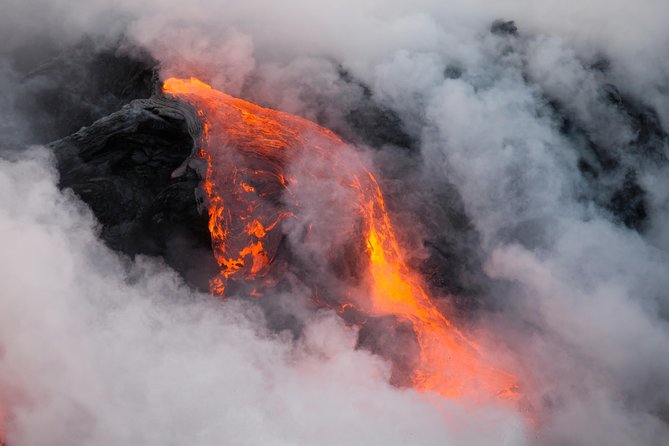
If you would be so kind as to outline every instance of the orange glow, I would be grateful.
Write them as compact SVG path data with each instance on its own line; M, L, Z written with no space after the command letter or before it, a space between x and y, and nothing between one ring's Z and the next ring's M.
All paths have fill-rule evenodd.
M417 390L434 392L449 398L464 396L514 398L518 396L515 376L489 365L479 347L454 326L434 304L426 292L422 277L408 267L389 217L381 190L373 174L363 167L362 161L349 153L345 160L342 154L344 150L351 151L336 134L305 119L259 106L225 94L196 79L170 79L164 82L163 92L184 100L197 108L203 127L200 156L208 163L203 186L209 202L209 223L214 253L221 269L219 275L211 283L212 294L223 295L227 281L232 278L253 279L266 275L279 245L271 239L280 236L277 229L290 213L276 210L282 194L295 180L285 176L285 165L303 150L332 161L330 174L355 194L365 245L365 284L368 288L369 301L363 310L373 316L394 316L411 322L421 352L411 381ZM337 169L333 167L338 163L356 163L355 169ZM253 295L263 294L254 289Z
M279 202L281 194L288 184L282 169L288 155L288 148L294 145L306 125L300 126L297 119L289 115L271 111L215 90L208 85L196 79L173 79L166 80L163 88L165 93L182 98L196 107L203 126L200 155L207 163L204 186L209 206L209 228L215 255L220 268L220 275L211 281L212 292L222 295L230 278L253 279L263 277L268 271L268 267L276 254L277 245L270 238L280 236L276 230L281 221L290 216L288 212L277 212L274 205Z
M388 215L380 188L372 174L368 172L369 182L357 184L365 198L362 204L363 217L366 224L366 244L369 257L372 288L371 313L378 315L399 315L411 321L420 347L419 364L414 373L413 382L416 389L436 392L445 397L457 397L466 395L479 397L483 394L490 394L505 398L517 398L517 386L515 376L486 364L481 355L479 346L465 337L434 305L424 290L421 277L407 267Z

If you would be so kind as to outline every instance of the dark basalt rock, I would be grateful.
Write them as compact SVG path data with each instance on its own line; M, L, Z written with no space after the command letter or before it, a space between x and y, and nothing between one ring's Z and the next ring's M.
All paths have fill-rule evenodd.
M71 188L91 209L101 224L101 238L112 248L132 256L142 254L162 257L190 283L200 288L207 289L209 279L216 267L211 251L206 212L202 212L198 192L201 178L197 159L192 159L193 141L190 131L199 124L193 120L191 110L179 103L159 97L146 100L138 100L70 136L50 144L57 158L61 188Z
M60 187L72 189L92 210L100 225L100 236L111 248L131 256L142 254L161 257L192 285L205 290L216 267L211 251L206 212L199 203L198 192L201 179L196 160L192 159L193 141L190 131L197 132L197 123L191 110L182 104L154 95L158 87L155 61L143 50L119 42L115 45L101 45L88 38L32 71L24 78L22 94L18 99L18 111L28 116L34 129L32 142L44 143L57 138L63 138L49 144L56 156L60 178Z
M611 68L611 62L606 56L599 54L589 66L590 69L602 73L608 73Z
M568 139L578 154L578 169L589 186L581 191L580 200L593 203L609 214L610 219L643 233L649 216L647 194L638 179L638 173L649 167L653 168L668 163L669 136L663 126L656 110L633 95L623 91L611 82L609 75L612 70L612 62L605 54L597 53L590 59L581 60L583 68L590 70L597 85L594 97L588 99L588 113L579 112L570 105L572 98L558 98L544 93L545 105L559 132ZM522 60L525 56L521 46L511 46L508 42L518 42L518 29L514 21L495 20L490 27L490 32L497 36L513 36L515 39L505 39L506 44L500 47L501 55L514 50ZM532 78L522 67L521 74L525 82L541 89L541 80ZM457 73L446 70L444 74L446 78L453 78ZM605 130L606 124L611 126L611 133ZM612 136L613 131L619 138Z
M154 91L157 63L144 51L135 47L124 48L121 41L116 45L101 46L88 38L54 59L29 72L23 81L23 93L17 104L19 111L29 116L33 129L34 143L45 143L71 134L80 128L118 110L132 100L150 97Z
M615 114L627 127L634 137L628 141L613 145L602 143L591 130L593 123L577 121L560 100L553 98L547 98L547 105L562 134L570 140L579 153L578 168L585 180L589 185L593 195L583 196L583 200L592 201L611 214L612 219L638 231L643 231L648 218L647 193L640 184L637 173L649 165L654 166L665 164L669 161L665 152L669 144L669 136L662 126L657 113L653 108L621 92L615 85L603 83L599 89L598 95L602 103L606 105L605 112ZM606 121L612 115L604 115L602 110L593 111L592 120Z
M373 318L367 318L361 326L356 347L365 349L384 358L391 363L391 373L390 380L391 384L402 387L407 387L411 386L413 374L421 350L411 323L406 320L401 320L392 316Z
M490 30L491 33L497 35L507 35L514 36L518 34L518 29L514 21L495 20L491 25Z
M611 84L604 84L601 89L601 94L604 100L616 108L627 120L636 137L630 144L632 150L634 151L633 156L639 157L656 162L662 162L667 161L666 155L662 149L669 141L669 137L662 127L658 114L653 108L637 101L633 98L622 94L616 86Z
M368 100L360 104L360 106L352 110L347 116L347 120L358 132L359 136L361 136L365 143L373 147L381 147L389 144L398 147L414 150L415 144L413 140L403 129L403 124L397 115L389 109L382 108Z
M395 111L384 106L374 99L371 89L366 85L352 76L347 70L339 66L339 76L344 82L358 86L362 91L362 98L355 108L349 111L345 118L354 133L350 135L352 139L360 139L363 143L375 148L380 148L386 145L407 149L414 153L417 148L417 140L407 133L401 120Z
M444 71L444 77L447 79L459 79L462 77L463 71L462 69L456 66L447 66Z
M626 175L623 183L613 194L607 207L622 223L631 228L638 230L642 229L648 215L647 213L646 194L645 190L639 185L635 174L630 170Z

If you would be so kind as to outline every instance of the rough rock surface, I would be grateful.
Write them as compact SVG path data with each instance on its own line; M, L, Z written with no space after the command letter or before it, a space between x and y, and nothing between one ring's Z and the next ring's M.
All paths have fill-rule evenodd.
M586 202L592 202L601 209L609 213L612 220L643 233L647 225L648 215L648 198L639 178L639 173L650 167L667 163L669 150L669 136L665 130L656 111L649 105L642 102L631 93L622 91L613 83L614 77L610 76L611 62L605 55L597 54L593 60L581 60L583 67L591 73L597 95L587 98L587 113L583 113L568 104L572 98L561 99L544 91L540 79L535 79L523 68L523 78L543 95L552 119L561 134L567 138L579 156L578 168L583 178L587 183L589 191L580 198ZM495 20L491 25L490 33L504 43L501 48L508 58L511 53L525 66L527 36L521 35L514 21ZM452 77L453 73L447 68L444 77ZM611 122L618 123L615 127L602 125Z
M45 143L75 133L83 125L88 125L101 118L115 112L132 100L149 98L153 93L157 77L156 62L145 52L135 47L124 49L122 44L100 46L88 38L74 47L64 51L60 55L30 71L22 82L23 92L16 105L20 111L30 117L34 143Z
M134 101L120 110L69 136L50 144L56 156L61 177L60 186L71 189L90 206L101 225L101 237L113 248L129 255L144 254L163 257L167 263L181 273L187 281L201 288L207 288L208 279L215 266L211 252L206 212L202 212L198 196L200 177L198 171L198 160L192 158L193 141L188 131L199 124L191 119L192 112L180 103L157 96L150 99Z

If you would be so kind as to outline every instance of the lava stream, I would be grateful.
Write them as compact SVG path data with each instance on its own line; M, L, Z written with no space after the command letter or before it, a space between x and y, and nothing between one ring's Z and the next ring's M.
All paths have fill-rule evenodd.
M370 299L363 310L373 316L394 316L411 322L420 350L412 381L415 389L435 392L445 397L474 396L517 397L517 381L514 376L489 364L476 344L466 338L430 300L420 275L408 267L386 209L382 192L374 176L336 134L303 118L265 108L225 94L194 78L186 79L170 78L164 82L163 91L196 107L203 126L199 156L208 162L204 184L209 204L209 224L214 252L221 272L211 283L212 293L222 295L229 280L234 279L253 280L266 275L277 252L281 232L280 223L292 215L280 207L281 197L292 179L285 176L286 166L304 152L327 159L328 174L354 193L365 244L365 273ZM342 163L356 163L356 169L336 169Z

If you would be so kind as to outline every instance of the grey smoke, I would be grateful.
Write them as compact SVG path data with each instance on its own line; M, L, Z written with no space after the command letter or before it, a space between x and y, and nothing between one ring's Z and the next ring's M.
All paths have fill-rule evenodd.
M634 152L638 127L606 93L633 98L640 106L652 108L664 133L669 129L668 4L661 0L637 3L593 0L576 4L553 1L366 1L266 3L201 1L185 2L11 2L4 5L2 83L4 89L2 121L3 148L31 141L27 118L13 111L13 98L21 92L21 60L39 57L50 48L23 43L51 41L50 47L65 47L87 33L112 41L121 32L160 61L163 76L204 73L213 85L264 104L338 126L360 99L361 89L341 81L338 64L369 87L376 100L397 112L408 132L419 141L423 176L453 184L479 237L473 242L485 266L488 298L496 302L496 312L481 316L479 323L511 352L536 421L529 443L556 445L662 445L669 436L669 298L667 143L660 138L650 143L656 155ZM374 357L353 349L354 339L332 315L307 316L306 337L296 342L263 330L264 323L252 306L239 302L213 303L182 286L174 274L150 259L128 264L103 248L95 238L94 223L80 203L56 190L48 161L32 152L27 160L2 165L3 283L0 390L15 412L9 444L213 443L358 444L498 444L505 435L509 445L523 443L517 417L485 408L471 415L444 401L455 422L418 395L387 386L387 370ZM647 220L641 229L627 227L602 203L631 170L647 194ZM590 153L584 133L622 168L591 181L579 169L579 160ZM516 20L518 35L490 34L490 23L500 17ZM566 114L580 130L564 133L559 114Z
M4 253L0 275L3 286L0 316L2 359L0 366L0 392L7 417L7 444L108 445L123 443L154 445L175 444L367 444L487 444L491 442L522 443L522 422L511 413L492 407L466 411L456 403L426 399L412 391L395 389L386 382L388 367L382 360L355 348L355 331L345 326L332 311L309 315L302 338L295 342L290 332L269 333L258 306L235 299L225 302L194 293L172 272L155 259L138 258L134 263L119 257L97 240L95 223L86 207L70 194L59 192L51 159L45 149L33 149L21 160L0 165L1 239Z

